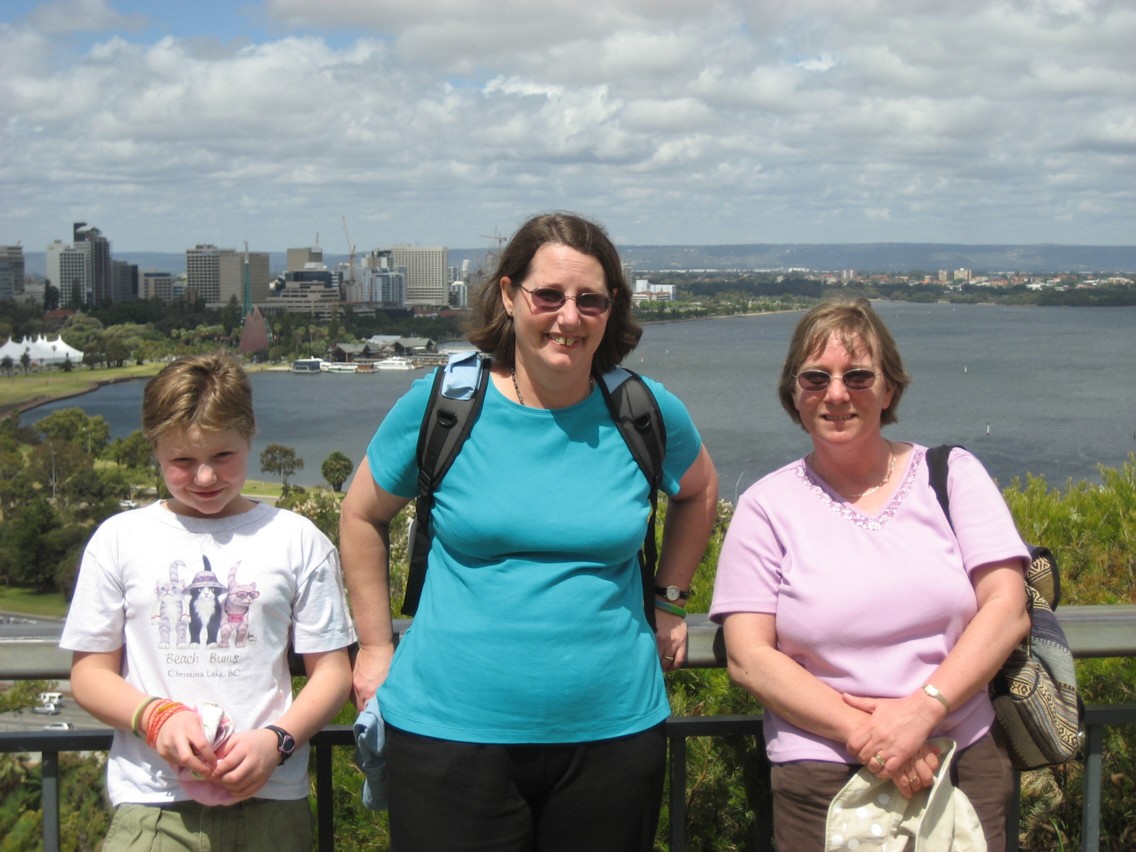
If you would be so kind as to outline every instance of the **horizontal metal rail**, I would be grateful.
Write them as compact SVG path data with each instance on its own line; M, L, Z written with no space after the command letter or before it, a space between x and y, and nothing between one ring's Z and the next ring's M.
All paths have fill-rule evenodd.
M43 838L46 852L60 850L59 755L65 752L107 751L113 734L108 728L91 730L0 732L0 753L38 753L42 755ZM671 717L666 726L669 745L670 776L669 803L671 852L685 851L686 777L686 740L695 737L748 736L761 738L761 716ZM1058 609L1058 617L1077 658L1136 657L1136 605L1069 606ZM1099 847L1103 765L1102 752L1104 728L1136 723L1136 704L1090 706L1086 708L1081 849L1089 852ZM39 636L24 639L12 635L12 628L0 633L0 680L67 679L70 673L71 654L58 648L58 627L41 627ZM313 738L317 809L317 836L320 850L333 850L332 748L355 747L350 725L329 726ZM695 668L719 668L725 666L725 649L721 629L702 614L689 615L688 666ZM763 805L756 815L752 844L756 850L772 850L772 813ZM1017 813L1011 818L1010 849L1017 850ZM411 622L399 619L394 628L400 636ZM303 675L303 668L296 660L292 672Z

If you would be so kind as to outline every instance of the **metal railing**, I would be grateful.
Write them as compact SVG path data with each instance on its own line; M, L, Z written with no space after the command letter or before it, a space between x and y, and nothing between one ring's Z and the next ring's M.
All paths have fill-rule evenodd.
M108 728L95 730L0 732L0 753L29 752L42 754L43 835L45 852L58 852L60 845L59 755L64 752L108 750L113 734ZM686 740L697 737L748 736L758 738L760 754L761 716L670 717L666 725L669 746L670 788L668 792L671 852L685 851L686 777ZM1059 609L1058 616L1077 658L1136 657L1136 606L1070 606ZM1090 706L1086 707L1081 850L1093 852L1099 848L1103 762L1102 747L1105 728L1136 723L1136 704ZM27 640L0 640L0 680L69 678L70 654L59 649L54 639L42 638ZM332 725L313 737L318 849L329 852L335 848L333 829L332 749L355 746L350 725ZM701 615L689 615L688 665L693 668L719 668L726 663L721 629ZM762 804L753 825L753 848L764 851L772 849L771 812ZM1009 827L1010 849L1017 850L1017 812L1013 813ZM409 621L398 621L395 628L401 636Z

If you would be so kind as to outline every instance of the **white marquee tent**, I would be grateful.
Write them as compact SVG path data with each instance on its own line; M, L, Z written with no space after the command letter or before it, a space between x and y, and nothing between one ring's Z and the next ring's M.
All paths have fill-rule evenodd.
M38 368L48 366L58 366L69 360L76 366L82 363L83 353L64 342L61 336L53 340L48 340L43 334L34 339L26 337L20 343L10 339L0 348L0 361L6 356L10 357L14 365L18 367L22 364L22 357L26 351L30 359L30 365Z

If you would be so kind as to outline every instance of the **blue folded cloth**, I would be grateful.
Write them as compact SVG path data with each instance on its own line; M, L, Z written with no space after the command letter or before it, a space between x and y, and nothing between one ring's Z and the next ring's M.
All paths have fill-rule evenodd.
M363 804L370 809L380 811L387 809L387 780L385 746L385 728L376 697L372 696L357 718L353 726L354 735L357 746L354 761L365 775L362 796Z

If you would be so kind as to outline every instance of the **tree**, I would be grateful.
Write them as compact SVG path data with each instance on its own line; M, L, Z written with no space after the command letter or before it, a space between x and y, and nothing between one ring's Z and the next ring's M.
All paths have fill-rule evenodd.
M145 469L152 457L152 448L140 430L135 430L124 439L116 439L111 449L110 456L118 465L129 468Z
M289 478L296 472L304 468L304 461L297 456L294 449L278 444L269 444L260 455L261 472L281 476L283 489L286 493L289 486Z
M52 575L60 554L53 552L52 544L46 534L60 526L59 516L43 496L31 496L10 513L6 513L0 548L0 574L6 574L13 582L34 587L37 593L44 591L52 583Z
M30 367L31 359L30 354L26 351L20 355L20 361L24 374L27 375Z
M36 422L36 427L48 438L60 441L74 443L87 452L96 456L100 455L110 442L110 425L102 415L88 416L80 407L68 407L57 410Z
M5 355L0 361L0 368L10 377L12 373L15 363L10 356Z
M347 455L336 449L324 461L321 466L321 473L334 491L339 492L343 484L353 471L354 464Z

